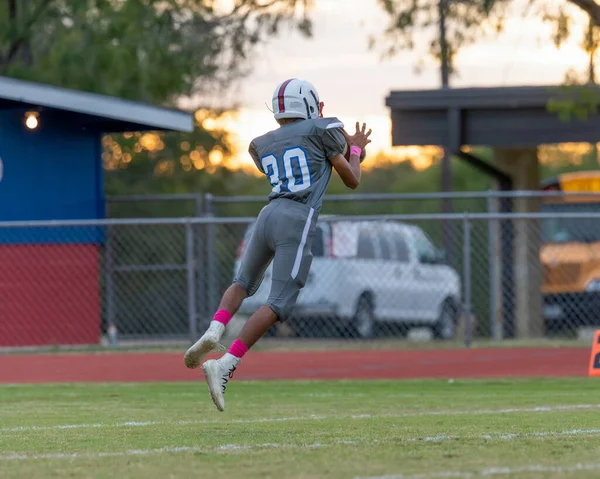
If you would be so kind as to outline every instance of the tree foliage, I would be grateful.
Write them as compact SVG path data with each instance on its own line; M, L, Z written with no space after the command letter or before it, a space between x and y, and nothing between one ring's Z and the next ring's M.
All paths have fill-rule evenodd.
M566 122L573 120L585 121L591 115L596 114L600 103L600 95L597 88L581 81L575 73L571 72L567 74L565 84L553 89L552 96L547 106L548 111L555 113L559 116L560 120Z
M445 11L446 25L447 60L450 74L456 74L455 59L461 48L471 45L485 36L502 32L511 3L506 0L377 0L390 18L390 22L379 42L384 44L384 56L393 56L401 50L415 48L414 35L426 32L430 35L427 54L438 62L442 60L441 38L439 24L441 13ZM583 122L591 115L596 114L600 100L600 92L595 84L595 59L600 43L600 5L593 0L563 0L557 3L538 0L528 0L527 8L534 10L535 15L553 26L550 40L559 49L574 33L574 18L577 13L585 12L589 23L580 41L581 48L589 55L589 65L584 73L571 68L566 74L564 84L553 89L548 107L549 111L557 114L562 121L578 120ZM370 46L375 46L378 42L372 41Z
M600 28L590 15L587 28L580 40L580 47L587 53L589 60L587 70L582 72L572 68L566 72L563 85L554 88L553 95L548 104L548 110L557 114L561 120L565 122L573 120L585 121L590 115L596 114L600 103L600 93L596 86L596 76L595 72L597 51L600 44ZM568 9L563 6L553 15L547 15L545 19L553 22L555 26L553 41L557 48L572 36L572 17L567 11Z
M429 38L427 55L439 61L441 60L441 45L439 29L440 14L444 10L447 27L448 61L451 72L456 73L454 61L461 48L471 45L487 35L493 35L502 32L507 15L511 12L512 3L507 0L378 0L379 4L391 19L383 35L377 40L372 40L371 46L382 45L384 57L392 56L403 50L415 48L415 35L426 32ZM537 16L553 24L552 41L558 46L571 34L573 10L581 10L587 13L593 26L600 27L600 6L593 0L564 0L559 4L537 0L529 0L527 8L533 8ZM592 48L590 41L596 42L595 29L591 29L592 33L585 41L584 48Z
M427 33L429 37L427 54L438 61L442 59L441 39L439 33L439 27L440 15L443 8L446 19L446 33L448 49L448 61L451 72L455 72L453 61L460 48L473 43L486 33L502 31L504 19L508 5L507 0L469 0L463 1L441 0L377 0L380 5L391 19L380 40L372 39L371 46L375 47L378 43L383 45L383 56L387 58L395 55L402 50L412 50L415 46L415 34ZM422 63L416 66L420 68Z
M177 97L206 92L225 85L246 72L255 46L278 31L282 22L289 22L308 36L312 32L307 12L310 0L234 0L230 11L219 10L220 0L0 0L0 74L125 98L163 104L173 104Z
M202 109L195 113L195 127L193 133L163 132L127 133L123 135L106 135L103 140L104 153L102 157L105 169L106 191L107 195L115 195L210 192L223 195L239 193L239 179L243 174L237 175L233 172L230 163L231 157L237 153L235 140L230 132L226 130L221 119L233 113L227 111L219 112Z

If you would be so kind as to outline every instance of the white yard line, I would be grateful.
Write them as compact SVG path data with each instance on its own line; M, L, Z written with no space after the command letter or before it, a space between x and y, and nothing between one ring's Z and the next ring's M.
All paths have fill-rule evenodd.
M17 426L5 428L0 428L0 433L45 431L52 430L84 429L142 427L162 425L191 425L214 424L233 424L242 423L246 424L297 421L346 420L372 419L435 416L466 416L508 414L554 412L580 410L591 410L600 409L600 404L576 404L574 405L544 406L528 408L516 408L492 410L466 411L427 411L392 414L381 414L337 415L333 416L327 415L315 415L295 417L270 417L250 419L215 420L152 421L131 421L116 423L91 423L43 426Z
M546 465L534 465L519 467L488 468L473 472L448 471L435 473L407 474L396 474L377 476L371 476L357 477L354 479L427 479L450 478L463 478L467 479L472 478L483 477L504 476L522 473L543 473L556 472L561 473L583 471L591 471L600 469L600 463L591 463L585 464L579 463L571 465L558 465L554 466Z
M237 452L255 449L310 449L343 445L369 446L398 444L404 442L439 442L464 439L497 440L508 441L520 438L577 436L600 436L600 429L575 429L560 431L542 431L518 434L497 433L490 435L461 435L425 437L400 437L382 440L342 440L323 443L317 442L309 444L279 443L233 444L226 444L212 447L190 446L168 446L152 449L135 449L119 451L99 452L48 453L44 454L10 453L0 455L0 462L11 461L21 461L49 459L92 459L106 457L122 457L156 455L170 453L203 452L208 453ZM462 477L476 477L477 474L482 475L482 470L477 473L455 473L459 474L472 474L472 476L445 476L427 475L405 476L401 475L375 476L371 479L409 478ZM502 471L506 469L486 469L488 475L494 475L489 471ZM446 472L442 474L450 474Z
M220 452L243 451L253 449L276 449L287 448L304 449L321 447L333 445L317 443L311 444L287 444L267 443L265 444L242 445L238 444L227 444L214 447L186 446L168 446L152 449L133 449L121 451L99 452L93 452L87 453L83 452L65 453L29 454L20 453L16 453L0 455L0 462L7 461L21 461L51 459L93 459L105 457L120 457L141 456L156 455L168 453L206 452Z

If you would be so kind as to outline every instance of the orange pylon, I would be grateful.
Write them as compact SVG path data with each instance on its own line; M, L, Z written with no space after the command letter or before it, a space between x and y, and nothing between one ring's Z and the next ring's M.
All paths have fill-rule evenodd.
M589 376L600 376L600 330L596 330L594 334L594 338L591 350L590 360L589 367Z

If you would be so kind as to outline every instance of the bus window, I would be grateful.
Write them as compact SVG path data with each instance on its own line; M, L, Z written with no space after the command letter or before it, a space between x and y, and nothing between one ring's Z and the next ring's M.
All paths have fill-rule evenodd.
M600 221L595 218L567 218L555 217L553 218L545 218L542 222L542 241L546 243L587 242L585 243L600 241ZM548 204L543 207L545 212L565 213L574 212L600 212L600 202L598 203L562 203Z

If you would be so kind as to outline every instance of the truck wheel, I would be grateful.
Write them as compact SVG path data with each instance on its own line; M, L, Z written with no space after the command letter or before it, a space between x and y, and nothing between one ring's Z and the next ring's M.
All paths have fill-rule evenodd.
M375 318L373 301L366 293L359 298L354 318L354 328L359 338L371 338L374 334Z
M458 310L451 300L447 299L444 303L438 320L432 328L433 332L434 338L439 339L448 340L454 338L456 332L457 316Z

